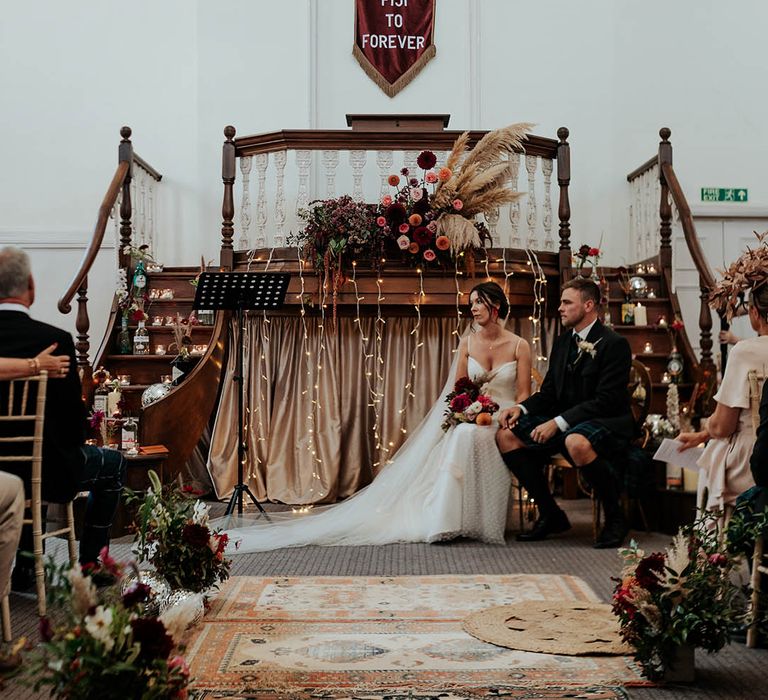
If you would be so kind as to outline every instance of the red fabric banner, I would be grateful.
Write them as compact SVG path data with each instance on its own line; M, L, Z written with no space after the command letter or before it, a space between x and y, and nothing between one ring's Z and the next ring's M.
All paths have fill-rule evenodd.
M356 9L355 24L355 42L353 54L365 72L391 97L395 95L413 79L436 53L433 40L435 5L435 0L355 0Z

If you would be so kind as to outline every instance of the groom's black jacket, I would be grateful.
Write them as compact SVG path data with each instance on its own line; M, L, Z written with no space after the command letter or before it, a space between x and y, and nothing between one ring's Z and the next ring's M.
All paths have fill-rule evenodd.
M631 440L634 435L635 425L630 406L628 387L632 358L631 351L627 340L602 324L598 319L587 336L587 342L594 344L595 358L585 351L569 366L569 351L571 347L573 332L570 328L555 340L550 358L549 368L539 391L521 403L530 414L552 418L561 415L571 428L585 421L594 421L603 425L617 435Z

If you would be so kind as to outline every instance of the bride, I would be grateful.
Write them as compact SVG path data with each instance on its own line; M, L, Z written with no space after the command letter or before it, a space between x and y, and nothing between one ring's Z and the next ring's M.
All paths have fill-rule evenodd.
M530 347L526 341L502 327L510 308L501 287L492 281L476 285L470 293L470 310L474 321L472 329L461 341L446 385L440 397L425 418L370 485L339 504L314 509L307 515L281 519L281 514L269 513L270 522L249 520L247 525L229 531L230 541L238 541L240 553L308 545L368 545L401 542L434 542L462 536L503 544L511 477L501 458L495 443L496 421L487 427L461 423L444 433L441 426L446 405L445 398L458 378L468 376L503 409L527 398L530 393L531 360ZM221 523L227 528L244 524L230 517Z

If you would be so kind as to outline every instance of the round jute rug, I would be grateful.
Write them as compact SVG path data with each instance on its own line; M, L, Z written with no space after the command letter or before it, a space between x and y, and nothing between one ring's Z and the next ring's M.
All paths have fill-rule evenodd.
M463 629L476 638L499 646L526 651L565 655L628 655L632 653L630 648L622 642L619 636L618 619L612 614L610 604L551 601L542 600L493 607L472 614L463 621Z

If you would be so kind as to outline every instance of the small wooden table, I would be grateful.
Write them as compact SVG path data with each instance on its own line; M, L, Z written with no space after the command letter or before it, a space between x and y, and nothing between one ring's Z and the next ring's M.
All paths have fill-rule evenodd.
M148 470L153 470L158 474L160 481L164 484L165 470L165 465L169 452L163 445L141 446L139 453L135 455L124 454L127 462L127 470L125 486L134 491L141 492L145 491L149 485ZM134 520L136 509L136 504L126 505L122 499L112 525L111 534L112 538L120 537L131 533L130 527Z

